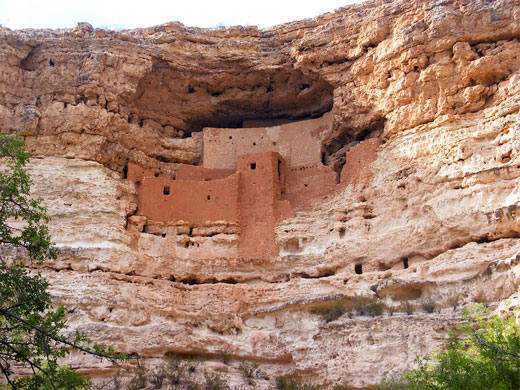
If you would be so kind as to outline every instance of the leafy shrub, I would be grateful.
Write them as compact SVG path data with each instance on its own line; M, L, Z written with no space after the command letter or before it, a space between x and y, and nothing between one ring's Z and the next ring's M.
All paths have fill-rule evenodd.
M429 358L417 359L418 368L406 375L413 389L446 389L455 390L478 389L506 389L511 390L520 388L520 327L516 322L515 315L505 319L495 316L488 317L487 310L482 305L478 305L469 310L464 311L465 322L457 328L465 334L465 339L459 340L452 331L445 351L440 352ZM432 365L429 360L435 361Z
M346 311L345 304L341 301L337 301L333 303L319 308L312 311L313 314L318 314L327 323L335 320L342 316Z
M241 363L238 369L241 373L244 379L247 384L252 386L255 384L254 375L257 370L259 366L258 363Z
M220 354L220 356L224 364L227 365L230 363L231 359L231 355L226 351L221 351Z
M289 374L282 375L275 378L276 389L279 390L316 390L319 388L315 385L309 384L302 384L300 380L294 375L294 372Z
M372 302L373 304L372 299L366 297L360 296L354 296L352 299L353 308L355 312L362 316L367 314L368 313L367 308L367 306L371 304Z
M451 295L447 298L447 302L449 306L451 306L455 311L459 305L460 301L460 299L459 295L453 292L453 293L449 294Z
M134 373L134 375L129 382L127 388L129 390L137 390L142 389L146 386L147 382L147 379L145 374L145 370L143 366L138 366Z
M166 364L162 366L161 371L165 378L167 378L169 383L173 385L181 383L185 376L186 371L187 367L187 363L175 357L169 357Z
M410 315L416 310L416 306L408 300L401 304L401 310L407 314Z
M384 303L379 300L375 302L369 303L366 307L366 311L369 315L373 317L382 315L384 311L385 307Z
M204 389L207 390L222 390L229 389L228 382L227 384L227 379L224 375L217 373L210 373L204 372L205 384Z
M374 390L406 390L411 389L410 385L406 379L398 377L393 377L395 378L387 378L383 379L380 383L374 386Z
M153 389L161 389L162 386L165 378L166 377L165 372L162 368L157 372L153 372L148 376L148 380L152 386Z
M436 307L436 304L431 298L427 300L422 302L421 305L422 309L428 313L432 313L435 311Z

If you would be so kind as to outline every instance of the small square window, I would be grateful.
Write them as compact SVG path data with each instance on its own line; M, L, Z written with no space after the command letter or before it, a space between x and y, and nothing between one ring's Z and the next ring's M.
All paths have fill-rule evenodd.
M207 200L210 200L211 198L211 196L209 195L207 195Z
M250 165L250 169L253 170L257 169L256 168L256 163L251 163Z
M163 194L166 195L170 195L170 187L168 186L164 186L163 189Z

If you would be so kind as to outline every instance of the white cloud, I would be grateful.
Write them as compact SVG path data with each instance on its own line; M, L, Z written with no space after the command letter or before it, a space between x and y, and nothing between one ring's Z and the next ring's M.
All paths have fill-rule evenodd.
M203 0L172 0L168 1L152 0L88 0L84 1L62 0L0 0L0 24L13 29L28 28L72 28L80 21L90 22L94 27L127 28L145 27L173 21L179 21L188 26L211 27L219 25L256 25L263 27L316 16L321 13L330 12L348 4L361 2L357 0L315 0L311 1L277 0L252 1L242 0Z

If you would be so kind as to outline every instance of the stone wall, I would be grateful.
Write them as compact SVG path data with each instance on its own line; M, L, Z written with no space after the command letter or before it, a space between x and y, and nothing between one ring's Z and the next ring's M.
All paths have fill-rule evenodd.
M144 177L137 186L138 195L138 213L155 221L186 221L193 225L198 225L210 222L225 221L238 222L240 217L239 206L239 175L235 174L225 179L220 179L209 181L184 181L170 180L166 178Z
M272 127L234 129L208 128L204 129L203 165L208 168L231 169L236 168L237 157L243 154L247 154L270 150L278 152L290 167L311 166L321 162L322 149L320 135L330 129L332 122L332 113L327 113L321 118L288 123Z

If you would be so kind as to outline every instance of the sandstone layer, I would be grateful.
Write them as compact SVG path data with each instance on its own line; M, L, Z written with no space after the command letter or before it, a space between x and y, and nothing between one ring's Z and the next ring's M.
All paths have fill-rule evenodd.
M61 251L59 258L39 268L50 281L55 302L68 306L70 323L98 342L140 357L155 367L170 353L202 358L201 367L228 375L233 386L247 388L237 368L241 361L258 361L263 373L256 383L259 388L272 388L276 375L293 371L312 383L365 388L386 376L412 369L415 355L422 356L441 346L459 319L459 307L482 301L493 307L516 300L520 278L520 191L520 0L455 0L429 1L381 0L343 8L332 14L262 30L252 27L201 29L174 23L144 29L117 31L98 30L81 23L73 30L0 30L0 130L21 133L32 156L30 171L34 179L34 193L44 198L49 210L51 234ZM320 136L324 163L335 170L341 182L336 191L309 203L310 207L275 225L275 238L280 254L269 258L227 257L227 247L236 241L234 226L210 226L190 235L183 226L144 222L136 216L137 195L134 183L121 179L125 165L132 163L174 179L179 164L201 165L203 127L237 128L264 121L291 121L319 117L331 111L333 124ZM327 323L317 312L336 301L351 303L379 298L396 312L379 315L344 315ZM70 362L98 378L111 376L115 370L103 362L76 356ZM418 309L408 316L399 306L411 301ZM433 314L422 308L432 299L437 305ZM221 353L231 356L230 364L222 363Z

